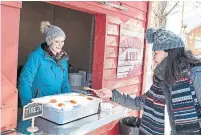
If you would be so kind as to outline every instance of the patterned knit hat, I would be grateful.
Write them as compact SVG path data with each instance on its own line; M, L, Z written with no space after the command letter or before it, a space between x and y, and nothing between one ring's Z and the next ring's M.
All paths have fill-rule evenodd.
M41 25L41 31L45 36L45 40L48 46L50 45L53 39L57 37L62 36L65 38L66 38L66 36L63 30L57 26L52 25L48 22L42 22Z
M161 29L156 30L152 28L149 28L146 32L146 39L148 43L153 43L153 47L152 49L153 51L162 50L174 49L173 48L185 47L184 40L183 42L182 38L170 31Z

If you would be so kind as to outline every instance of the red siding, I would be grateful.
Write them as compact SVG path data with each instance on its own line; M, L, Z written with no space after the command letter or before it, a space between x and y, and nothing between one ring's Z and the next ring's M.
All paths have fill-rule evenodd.
M96 18L95 35L94 49L93 64L93 69L92 74L93 72L92 81L93 82L92 86L94 89L98 89L102 88L103 75L104 71L104 58L105 42L106 37L105 36L106 19L106 15L97 15Z
M97 2L90 2L58 1L60 2L55 1L53 2L47 2L57 5L81 11L90 13L91 14L96 14L96 24L95 39L94 50L93 73L93 78L92 76L93 84L93 88L97 89L105 87L108 88L113 89L117 88L121 91L126 93L139 95L142 87L142 73L140 72L132 74L134 76L118 79L117 79L118 55L120 40L120 24L125 23L131 19L139 20L143 27L147 26L147 12L148 2L112 2L125 7L129 10L126 11L114 8L101 4ZM11 90L13 94L17 91L13 86L17 85L16 84L17 55L19 30L19 25L21 2L2 2L1 8L2 14L2 52L2 70L1 72L4 78L2 82L6 82L7 84L6 86L12 86L8 89L5 87L7 91ZM14 102L7 102L9 106L6 106L9 108L4 108L1 106L4 110L2 112L2 118L7 118L6 120L2 119L2 129L6 130L11 128L15 128L16 124L17 106L16 95L14 99L13 97ZM118 134L118 120L106 125L88 134L94 134L99 135L101 134L114 135ZM13 85L8 85L9 80ZM136 114L136 112L132 113L129 114ZM9 128L5 128L6 125ZM3 105L3 102L0 104ZM11 95L8 97L12 97Z
M146 21L147 11L145 8L147 7L147 3L145 2L126 2L128 3L122 2L123 6L127 7L129 9L126 11L110 7L106 5L101 4L97 2L91 2L84 1L86 2L70 1L48 1L48 3L50 3L61 6L77 10L85 12L92 14L104 14L121 17L124 19L131 18L135 18L141 20ZM134 3L131 5L129 4ZM119 1L118 3L120 3Z
M127 5L137 9L144 12L147 12L148 5L147 2L131 1L122 1L123 5Z
M131 73L133 74L129 76L131 77L126 77L119 79L117 79L117 78L118 56L120 44L120 37L124 37L120 35L120 25L123 23L125 23L131 19L126 20L124 17L123 19L119 17L107 16L107 20L108 24L107 23L107 28L106 37L107 35L106 42L105 54L104 71L104 80L103 87L113 89L118 89L123 92L130 94L134 94L138 95L139 91L141 91L142 85L142 65L137 72ZM137 11L146 13L145 7L146 9L147 7L147 3L142 2L137 6L143 8L140 10ZM146 22L142 20L138 22L141 23L144 29L145 27ZM142 53L138 59L143 59L143 54L144 46L143 44L142 49ZM144 39L144 37L143 36L140 40L141 40L144 45ZM124 69L123 68L122 66L122 72ZM124 3L127 4L128 4L128 2ZM139 2L135 2L133 3L137 3ZM129 5L132 6L132 5L133 4Z
M147 72L148 60L150 60L150 58L148 58L148 52L150 51L147 51L151 49L149 49L150 47L150 46L146 44L144 50L144 58L143 73L143 81L142 90L140 94L141 95L143 94L146 88L147 74L146 76ZM147 14L147 20L148 20L146 24L146 28L145 26L146 29L150 27L151 25L151 19L152 15L151 17L152 9L152 2L147 3L148 6L147 11L148 11Z
M1 89L2 87L1 94L1 101L0 105L1 111L1 131L5 131L16 127L17 121L17 98L18 98L16 86L17 70L18 45L19 29L20 14L21 2L2 2L1 5L1 29L2 36L1 39L2 39L1 44L2 49L1 54L1 66L2 64L1 71Z
M104 55L104 61L102 87L113 89L117 89L122 92L130 94L139 96L141 94L142 90L142 86L143 80L142 82L143 72L143 67L140 68L138 72L133 73L131 77L129 77L118 79L117 78L118 56L120 44L120 24L125 23L132 18L138 20L141 25L144 29L145 31L146 23L147 25L146 19L148 3L146 2L123 2L123 6L125 6L130 10L126 12L124 11L119 11L119 10L114 13L111 12L114 10L109 9L107 9L112 11L107 11L106 22L106 33L105 44L102 44L105 46ZM97 130L93 132L91 132L91 134L95 134L114 135L118 134L118 123L114 126L114 123L110 123L109 126L114 128L112 129L111 129L106 126L105 126L101 128L103 130ZM143 56L143 51L144 53L145 49L144 37L143 37L139 40L141 40L143 44L142 49L142 54L141 54L139 59L144 60ZM92 8L96 8L98 12L98 8L105 8L105 6L103 5L97 7L97 3L87 2L87 3L95 6ZM132 111L127 114L130 115L135 116L139 116L139 112L137 111ZM118 1L114 3L118 4ZM123 14L125 15L120 15ZM143 34L141 35L144 36ZM142 62L145 63L144 61Z

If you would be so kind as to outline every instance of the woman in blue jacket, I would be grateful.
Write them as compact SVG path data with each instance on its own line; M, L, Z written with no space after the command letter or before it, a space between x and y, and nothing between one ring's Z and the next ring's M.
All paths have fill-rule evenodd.
M23 107L29 103L30 103L32 98L40 97L45 96L63 93L71 92L71 90L68 78L68 62L67 62L69 59L67 54L62 48L64 45L64 43L66 36L63 30L60 28L56 26L52 25L51 26L49 22L45 22L41 23L41 31L45 36L45 42L38 45L36 49L30 53L30 54L21 72L19 79L18 85L19 95L22 107ZM20 121L18 124L18 131L22 132L27 134L26 129L28 126L30 122L28 121Z

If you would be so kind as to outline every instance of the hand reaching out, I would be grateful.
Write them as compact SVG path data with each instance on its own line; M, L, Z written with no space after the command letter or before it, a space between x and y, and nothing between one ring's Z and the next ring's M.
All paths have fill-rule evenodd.
M102 88L104 89L101 89L94 91L97 96L103 99L110 98L112 97L112 90L106 88Z

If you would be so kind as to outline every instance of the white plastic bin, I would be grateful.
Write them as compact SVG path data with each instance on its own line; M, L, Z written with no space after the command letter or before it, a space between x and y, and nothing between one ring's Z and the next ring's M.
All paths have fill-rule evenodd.
M69 78L71 87L72 86L82 86L83 84L82 85L83 80L82 82L83 78L82 74L78 73L69 73Z

